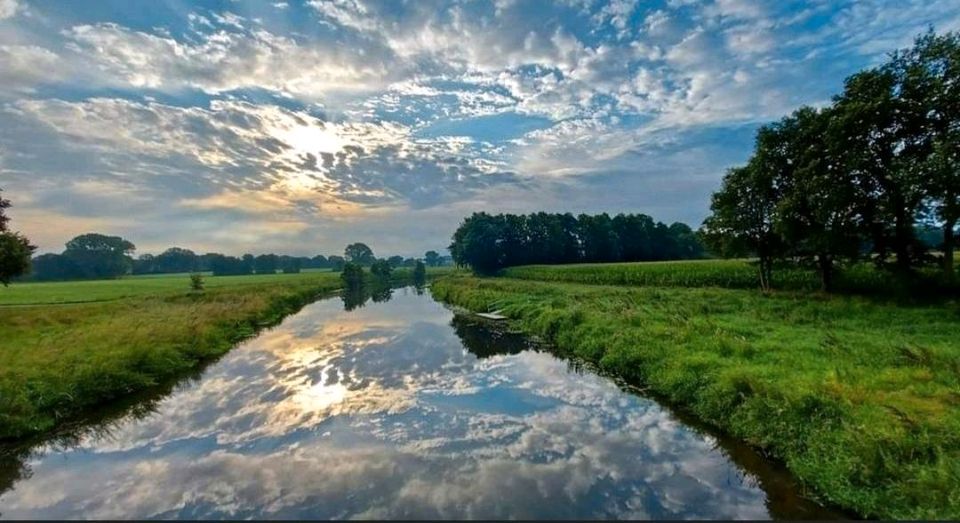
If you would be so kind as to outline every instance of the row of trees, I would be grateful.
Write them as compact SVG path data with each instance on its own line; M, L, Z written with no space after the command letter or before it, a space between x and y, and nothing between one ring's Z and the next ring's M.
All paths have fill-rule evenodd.
M466 218L453 235L453 241L449 248L455 262L461 266L469 266L477 272L490 274L504 267L531 264L555 264L587 262L643 261L699 258L703 256L703 249L695 232L686 224L676 223L668 226L643 214L621 214L611 217L607 213L596 215L549 214L544 212L527 215L492 215L481 212Z
M360 243L350 244L345 250L344 256L337 255L308 257L300 257L272 254L229 256L218 253L198 254L188 249L173 247L158 255L144 254L134 259L135 245L124 238L94 233L89 233L77 237L67 242L65 250L59 254L45 254L32 259L32 279L43 281L49 280L92 279L114 278L127 274L154 274L200 272L211 272L216 275L274 274L278 272L289 273L298 273L303 269L329 269L340 271L348 261L364 266L370 266L380 262L392 268L401 267L415 267L417 259L394 256L379 261L367 245ZM29 263L29 251L20 263ZM431 259L431 253L439 257L434 251L428 251L426 258Z
M759 130L753 155L745 165L727 171L721 190L712 196L711 214L702 227L702 237L713 250L731 256L753 255L759 258L761 287L769 288L775 260L788 258L809 262L818 268L824 290L832 288L837 265L866 256L880 265L903 274L932 259L930 251L917 237L918 223L931 222L942 228L942 266L947 276L953 278L953 253L960 216L960 37L956 32L940 36L931 32L918 38L912 48L896 52L882 65L857 73L846 80L844 89L827 108L805 107Z

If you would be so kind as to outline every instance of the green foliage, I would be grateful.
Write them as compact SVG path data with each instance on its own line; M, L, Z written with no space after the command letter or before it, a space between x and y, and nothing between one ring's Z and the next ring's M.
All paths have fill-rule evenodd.
M371 274L375 277L382 280L390 278L393 268L388 260L380 259L372 262L370 269Z
M279 257L274 254L265 254L263 255L256 256L254 263L254 269L257 274L276 274L279 264Z
M31 256L35 248L22 233L8 231L9 218L5 214L5 210L11 206L10 201L2 198L2 189L0 189L0 283L6 286L15 278L27 273L30 268Z
M465 219L455 232L449 249L457 265L470 267L479 274L492 274L505 267L533 264L556 264L565 263L684 259L702 257L703 251L696 234L685 224L675 223L670 226L654 221L647 215L618 215L612 218L606 214L574 216L570 214L492 215L480 211Z
M134 244L118 236L111 236L95 233L87 233L76 237L67 242L60 268L69 272L68 277L75 278L97 279L116 278L129 273L132 267L132 260L130 256L135 249Z
M413 278L414 284L418 286L422 286L426 281L426 267L423 262L418 260L416 263L413 273Z
M760 294L741 290L708 288L595 286L500 278L475 278L457 275L435 281L431 289L437 299L478 311L500 309L521 329L647 389L733 435L783 460L789 469L820 498L853 509L862 515L898 519L957 519L960 514L960 415L956 392L960 386L960 346L957 342L955 305L905 307L866 298L789 293ZM632 265L655 267L651 273L636 272L640 277L665 279L668 271L680 272L673 278L705 281L697 261ZM566 267L523 267L506 270L507 274L538 272L544 276L564 274ZM706 267L723 268L743 281L756 278L748 266L736 270L726 262L711 262ZM597 266L578 266L569 271L585 279ZM685 277L684 269L698 267Z
M356 263L364 266L368 266L373 263L376 259L372 250L370 247L363 243L357 243L349 244L345 249L344 256L346 261Z
M427 265L431 267L435 267L439 265L441 257L439 253L433 250L428 250L424 255L424 260Z
M0 232L0 282L5 286L9 285L12 279L28 272L30 268L31 256L35 248L26 237L18 233L10 232Z
M364 282L364 273L363 268L359 263L351 262L344 263L343 269L340 274L340 277L346 288L358 288L362 286Z
M198 292L202 292L204 289L204 281L202 273L194 273L190 275L190 287L192 291Z
M918 38L912 48L894 53L885 63L850 76L832 105L823 109L803 108L758 132L754 154L745 167L729 170L721 190L713 196L711 216L705 221L701 235L718 254L741 256L748 254L760 257L761 286L767 288L774 259L785 257L816 262L824 291L834 285L835 265L853 262L869 251L871 259L879 265L893 264L901 275L925 263L928 246L916 238L917 222L932 209L943 225L944 243L943 268L949 279L953 273L953 244L960 213L960 86L960 33L930 34Z

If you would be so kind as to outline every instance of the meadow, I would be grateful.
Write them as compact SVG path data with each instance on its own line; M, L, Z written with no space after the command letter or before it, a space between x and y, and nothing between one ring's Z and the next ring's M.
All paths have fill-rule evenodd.
M109 280L44 283L19 283L0 289L0 439L19 438L51 429L92 407L139 390L155 386L228 351L236 343L313 301L342 287L339 273L332 272L308 272L291 274L204 277L205 288L202 292L191 291L189 275L181 274ZM410 270L396 270L395 280L409 279Z
M511 268L502 277L480 278L457 273L435 282L431 288L437 299L475 311L502 310L516 328L544 339L563 352L588 360L782 461L816 497L872 518L960 518L960 340L957 336L960 309L954 300L907 304L875 296L833 295L792 290L763 293L749 289L752 268L739 261L708 261Z

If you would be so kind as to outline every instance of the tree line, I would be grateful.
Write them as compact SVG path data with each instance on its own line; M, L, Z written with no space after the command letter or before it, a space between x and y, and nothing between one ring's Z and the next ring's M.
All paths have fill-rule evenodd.
M824 290L832 289L838 267L860 259L870 259L879 266L900 274L912 274L917 267L938 260L947 278L954 278L953 254L960 214L960 35L928 33L917 38L911 48L893 52L884 63L846 78L843 91L825 108L804 107L777 122L759 128L753 153L746 164L727 171L720 190L712 196L711 213L700 232L710 249L727 256L753 255L759 259L760 286L768 290L776 261L788 258L816 266ZM941 255L937 259L916 232L933 224L942 230Z
M494 216L480 211L465 219L455 232L449 249L456 264L460 266L468 266L479 273L490 274L506 267L531 264L557 264L587 262L647 261L701 258L704 250L695 232L687 225L679 222L667 225L643 214L619 214L612 217L605 213L596 215L551 214L542 212L528 215L500 214Z
M29 255L21 258L22 269L19 273L32 280L45 281L84 279L108 279L128 275L211 272L216 276L257 274L298 273L303 269L326 269L341 271L346 263L351 261L365 267L380 262L391 267L416 267L418 259L394 256L381 260L374 256L372 249L361 243L350 244L343 255L319 255L312 257L271 254L232 256L216 253L198 254L188 249L177 247L170 248L158 255L144 254L134 258L135 244L121 237L89 232L67 241L64 252L44 254L30 260ZM428 251L426 258L437 264L442 261L434 251Z

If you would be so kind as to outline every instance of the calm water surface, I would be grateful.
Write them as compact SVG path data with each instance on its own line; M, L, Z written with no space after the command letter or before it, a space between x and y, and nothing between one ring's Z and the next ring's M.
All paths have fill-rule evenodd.
M0 463L0 514L5 518L805 518L829 518L838 516L803 499L788 476L750 451L691 426L663 407L581 366L528 345L524 339L459 316L410 287L382 294L364 305L351 297L322 300L240 346L193 378L162 393L117 407L59 437L3 451Z

